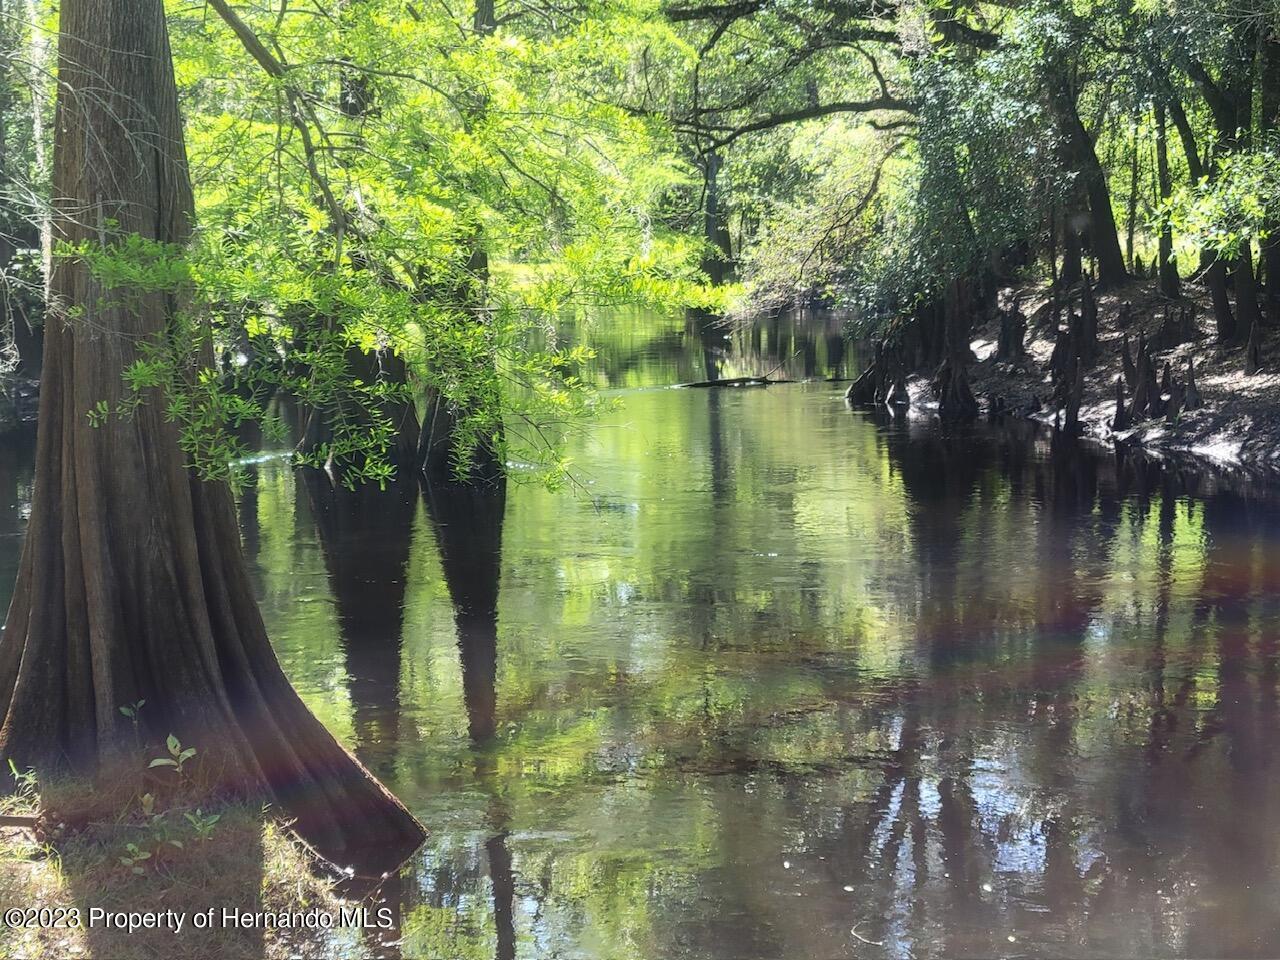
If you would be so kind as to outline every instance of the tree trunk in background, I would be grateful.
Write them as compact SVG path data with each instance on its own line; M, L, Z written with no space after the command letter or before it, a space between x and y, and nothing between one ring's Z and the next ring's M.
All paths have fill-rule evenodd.
M386 418L394 425L394 435L388 454L392 462L404 465L414 462L420 429L415 408L411 400L380 401L372 410L362 402L344 400L336 405L309 411L297 449L308 454L313 453L323 444L332 442L335 438L334 424L343 418L369 424L371 412ZM389 347L367 351L357 346L351 346L344 353L346 376L367 384L382 382L398 385L407 384L408 372L407 365L402 357Z
M104 290L82 261L62 259L54 272L31 515L18 578L0 646L0 758L46 771L69 765L82 772L108 761L130 762L132 734L118 707L146 699L139 717L148 740L172 733L198 750L193 778L209 791L273 798L298 821L298 830L328 858L357 857L378 869L401 861L424 836L418 823L314 718L289 684L268 641L241 549L233 502L225 485L203 482L189 474L161 396L153 396L130 417L112 416L95 429L86 415L101 400L114 407L124 394L121 371L138 356L138 343L164 334L180 305L173 293ZM162 0L62 0L54 184L56 237L74 244L113 234L182 245L190 235L193 205Z
M1166 221L1161 228L1158 244L1158 267L1159 289L1164 296L1177 299L1180 295L1180 285L1178 271L1172 259L1172 233L1170 227ZM1166 112L1164 104L1157 104L1155 111L1156 123L1156 139L1157 173L1159 195L1162 202L1169 201L1172 191L1168 159Z
M389 346L366 350L354 345L345 350L346 371L349 379L369 384L380 382L402 387L408 383L408 368L404 359ZM411 399L381 402L374 412L387 418L395 426L395 436L388 453L390 461L402 465L413 463L420 430L415 406ZM345 56L340 65L338 111L351 120L362 120L372 115L376 106L375 93L368 74L357 67ZM332 442L335 436L334 425L343 417L367 423L370 411L366 409L348 409L349 404L340 404L333 408L313 410L298 448L305 453L312 453L322 444ZM340 15L363 4L364 0L341 0L338 7ZM360 256L352 255L351 261L359 266ZM363 133L357 133L357 140L363 141Z
M492 483L502 472L502 464L498 457L493 438L484 438L479 446L471 452L461 476L456 468L459 420L478 409L473 405L470 409L447 397L435 386L427 390L426 407L417 438L416 462L422 475L431 483L446 483L458 481ZM489 278L489 261L482 232L477 230L471 241L462 279L454 292L454 298L463 314L461 323L481 323L485 304L485 291Z
M1098 283L1105 288L1124 283L1128 276L1120 243L1105 172L1098 159L1093 141L1080 119L1075 97L1066 83L1050 86L1050 104L1062 134L1063 164L1079 175L1088 204L1089 242L1098 266ZM1080 233L1069 212L1065 218L1067 234ZM1064 265L1064 283L1074 282L1066 279L1067 270Z
M1059 287L1059 276L1057 256L1057 224L1056 203L1051 202L1048 215L1047 252L1050 270L1051 286L1055 289Z
M1200 87L1213 119L1222 149L1230 153L1247 148L1251 131L1254 87L1254 64L1256 41L1252 32L1255 27L1246 17L1234 22L1228 35L1219 79L1215 82L1198 62L1192 60L1188 70ZM1231 268L1234 284L1236 315L1232 339L1238 339L1247 335L1255 323L1261 323L1262 318L1257 299L1257 284L1252 267L1251 243L1246 241ZM1214 180L1214 165L1206 162L1202 171L1207 180Z
M1259 48L1260 128L1264 136L1274 136L1280 129L1280 39L1269 25L1265 29ZM1264 308L1270 325L1280 324L1280 220L1271 219L1267 224L1268 238L1262 242L1261 255L1265 283Z
M1200 255L1200 267L1203 280L1210 293L1214 313L1217 339L1221 344L1233 341L1236 335L1237 325L1227 292L1225 265L1211 249L1203 248ZM1181 102L1175 98L1168 101L1168 108L1183 147L1190 179L1194 183L1199 182L1205 175L1204 166L1199 155L1193 131Z
M1062 231L1063 247L1062 266L1058 278L1059 289L1067 290L1079 283L1083 276L1082 251L1082 241L1078 223L1073 223L1082 215L1069 208L1064 211L1062 219Z
M426 394L426 406L417 441L416 461L422 475L429 483L442 484L459 481L493 483L502 472L502 465L492 445L484 443L472 452L460 478L455 468L457 435L460 420L470 412L445 396L437 387L430 387ZM486 290L489 280L490 261L483 228L477 225L472 236L462 278L454 292L459 309L468 313L469 322L479 322L486 303ZM476 0L472 20L473 31L480 36L491 36L497 30L495 0ZM465 116L468 128L482 118L488 107L487 99L482 98Z
M1246 330L1251 329L1254 323L1262 324L1263 318L1259 305L1257 279L1254 272L1252 254L1252 243L1246 238L1241 245L1241 249L1233 265L1233 277L1236 297L1237 319L1239 329Z
M939 414L945 419L967 419L977 416L979 406L968 382L967 368L972 356L969 340L975 309L972 294L972 284L968 277L957 277L949 284L944 297L944 358L934 377L933 392L939 404Z
M1133 129L1130 153L1130 170L1129 189L1127 205L1126 244L1125 256L1131 272L1133 270L1137 207L1138 181L1139 166L1138 161L1138 143L1137 139L1138 119L1136 112L1133 118Z
M722 285L733 273L731 242L722 206L720 188L720 173L724 162L718 153L710 153L704 159L704 238L711 250L702 263L702 268L714 285Z

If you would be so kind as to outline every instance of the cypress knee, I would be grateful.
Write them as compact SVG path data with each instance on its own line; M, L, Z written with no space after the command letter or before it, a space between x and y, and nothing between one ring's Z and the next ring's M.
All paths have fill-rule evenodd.
M1183 408L1188 411L1198 409L1204 404L1195 381L1194 358L1188 357L1187 380L1183 397Z
M1113 432L1121 432L1130 428L1131 422L1125 403L1124 378L1118 375L1115 381L1115 411L1111 425Z

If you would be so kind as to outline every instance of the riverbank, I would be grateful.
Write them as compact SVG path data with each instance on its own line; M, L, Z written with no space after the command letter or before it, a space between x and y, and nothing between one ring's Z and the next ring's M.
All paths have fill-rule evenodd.
M37 826L0 826L0 904L4 925L0 940L0 960L66 960L70 958L197 960L204 957L235 958L315 957L343 955L342 945L357 947L359 930L263 927L244 922L244 918L280 914L340 917L343 904L336 881L276 820L257 807L227 804L216 809L195 809L170 801L162 811L146 794L124 806L108 807L95 801L96 791L84 784L61 785L51 802L28 791L5 799L6 825L32 816ZM99 812L73 830L62 825L62 816L77 816L92 806ZM201 929L197 917L214 918Z
M1085 373L1079 417L1081 435L1091 440L1132 444L1156 455L1198 460L1210 466L1280 477L1280 363L1274 330L1262 338L1260 371L1246 376L1243 346L1224 348L1215 342L1207 293L1191 284L1184 284L1185 301L1175 302L1161 297L1154 281L1137 280L1098 296L1098 359ZM1002 306L1017 302L1028 323L1023 357L1013 361L997 359L1000 318L989 318L974 330L971 345L975 359L968 369L972 390L987 409L1002 406L1007 413L1052 425L1059 414L1052 402L1053 384L1048 372L1055 339L1047 283L1034 283L1004 289L1000 295ZM1189 360L1194 359L1195 381L1204 402L1200 409L1180 412L1177 417L1146 420L1118 432L1111 428L1116 411L1115 382L1122 373L1123 340L1127 334L1133 351L1140 336L1155 344L1167 307L1194 304L1192 338L1176 346L1151 351L1158 375L1168 362L1174 377L1185 381ZM937 408L930 393L929 373L919 373L907 382L914 408Z

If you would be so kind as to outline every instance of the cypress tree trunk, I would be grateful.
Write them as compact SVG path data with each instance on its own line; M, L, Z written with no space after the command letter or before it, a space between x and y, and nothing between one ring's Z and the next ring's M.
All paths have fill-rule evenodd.
M1269 25L1263 32L1259 45L1260 127L1264 136L1280 129L1280 39ZM1261 244L1261 255L1266 288L1264 301L1267 318L1272 325L1280 324L1280 222L1273 219L1267 224L1269 236Z
M731 242L722 207L719 175L724 162L718 153L710 153L704 159L704 238L713 251L702 263L702 268L714 285L722 285L733 273Z
M1203 280L1210 293L1214 312L1217 338L1221 343L1231 342L1236 335L1237 325L1227 292L1225 265L1212 250L1206 248L1201 250L1200 265ZM1205 175L1204 165L1199 155L1193 132L1181 102L1176 99L1170 99L1168 107L1181 141L1188 167L1189 178L1194 182L1199 182Z
M1088 202L1089 241L1098 265L1098 282L1104 289L1124 283L1128 276L1120 243L1105 172L1098 159L1094 144L1080 118L1074 94L1066 83L1050 86L1050 105L1062 133L1063 162L1068 168L1078 173ZM1067 242L1071 243L1070 234L1076 229L1069 213L1066 218ZM1064 282L1075 282L1067 277L1068 272L1064 266Z
M430 483L447 484L459 479L478 482L494 482L504 468L491 445L484 443L470 453L461 479L455 467L455 447L459 421L473 411L475 407L458 409L434 386L426 392L426 407L417 439L416 462L423 477ZM460 280L454 291L456 305L470 315L469 322L482 323L490 272L487 242L483 228L477 224L472 235ZM472 23L473 31L480 36L490 36L497 30L495 0L475 0ZM488 97L481 96L464 114L466 124L470 126L481 120L489 108Z
M424 835L416 820L317 721L290 686L268 641L244 560L232 500L225 485L201 482L185 467L176 426L165 419L163 398L153 396L132 415L92 427L86 415L101 400L113 406L123 396L122 370L137 357L137 343L166 332L179 306L172 293L106 290L81 261L63 259L53 272L32 510L17 583L0 644L0 759L43 770L67 768L83 773L129 757L121 705L147 700L139 716L148 738L172 733L198 750L193 778L203 788L236 796L269 796L297 818L299 831L325 856L385 865L399 862ZM54 235L73 244L131 235L179 245L188 238L194 211L162 0L62 0L54 184Z
M1180 297L1180 287L1178 271L1172 260L1172 233L1167 221L1161 227L1158 243L1158 268L1159 288L1164 297L1175 298ZM1156 117L1156 139L1157 175L1159 195L1162 202L1167 202L1172 192L1168 158L1166 112L1163 104L1157 104L1155 113Z
M1256 25L1246 17L1234 22L1226 38L1220 74L1216 82L1199 61L1191 60L1187 68L1200 87L1219 135L1219 150L1232 153L1248 148L1252 124L1256 37L1254 33ZM1245 336L1262 317L1257 298L1257 282L1253 272L1251 245L1247 240L1232 267L1236 307L1235 337ZM1213 164L1206 163L1204 173L1209 182L1214 179L1215 169Z
M1137 137L1138 123L1138 116L1135 110L1130 150L1129 163L1129 188L1127 201L1126 234L1125 256L1131 272L1134 266L1134 254L1137 207L1138 181L1139 164L1138 159L1138 141Z

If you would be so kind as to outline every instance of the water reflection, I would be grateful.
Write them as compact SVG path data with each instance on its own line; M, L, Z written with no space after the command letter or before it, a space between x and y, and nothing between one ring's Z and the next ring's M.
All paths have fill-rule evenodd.
M453 604L469 734L475 748L474 773L476 782L488 797L487 818L491 834L484 842L492 895L496 960L512 960L517 955L514 916L515 883L512 856L508 846L508 815L489 747L497 729L498 594L501 565L501 544L506 501L506 480L476 485L424 484L426 503L439 548L444 575Z
M411 480L390 481L383 488L370 484L351 490L334 481L322 471L306 469L296 473L305 490L326 568L336 615L351 708L356 756L380 778L392 778L400 737L400 699L401 649L407 568L418 496L417 485Z
M18 569L26 520L29 513L34 460L34 444L32 438L24 435L14 437L0 438L0 611L7 611Z
M1273 490L1119 454L1083 452L1017 424L952 429L847 410L836 385L816 383L755 390L626 392L623 406L569 448L588 497L533 488L404 490L348 496L267 461L242 515L268 624L291 677L330 727L387 777L433 832L420 858L379 892L397 917L391 936L366 942L370 955L486 957L617 957L1266 956L1280 953L1280 851L1267 840L1280 824L1273 755L1280 679L1280 504ZM640 350L601 352L603 381L668 382L747 372L705 330L677 327L678 372ZM781 320L753 330L760 357L792 356L802 376L807 348ZM819 372L833 353L820 327L811 338Z
M608 312L584 324L567 318L544 332L544 344L588 343L598 356L590 371L595 384L603 388L646 387L721 378L767 375L790 380L846 378L856 373L845 336L845 314L807 310L776 312L744 324L729 324L700 312L666 316L642 310Z
M506 480L478 485L424 484L424 494L439 550L444 577L454 608L465 701L470 735L477 746L485 746L496 731L496 695L499 579L500 574L502 531L506 500Z
M831 392L632 397L624 425L592 440L594 503L571 503L521 489L506 509L496 673L506 694L491 767L472 768L484 800L470 826L434 854L459 865L448 877L456 901L440 896L440 870L425 885L466 920L411 932L419 949L535 956L1116 955L1265 955L1278 945L1264 901L1275 893L1276 862L1241 806L1275 823L1262 743L1274 728L1276 638L1263 632L1261 569L1278 544L1274 501L1204 485L1200 478L1133 458L1096 457L1040 440L1023 427L944 434L925 424L876 424L846 412ZM494 835L491 804L497 795L509 827Z

